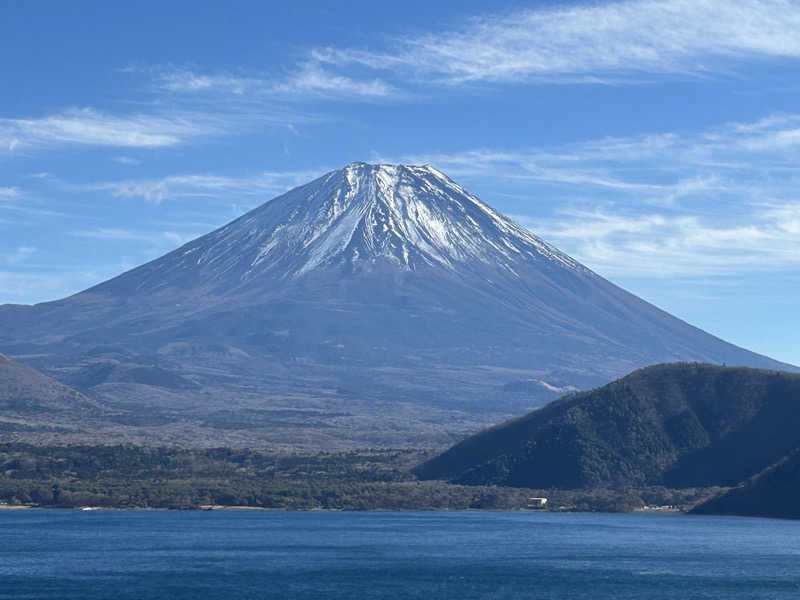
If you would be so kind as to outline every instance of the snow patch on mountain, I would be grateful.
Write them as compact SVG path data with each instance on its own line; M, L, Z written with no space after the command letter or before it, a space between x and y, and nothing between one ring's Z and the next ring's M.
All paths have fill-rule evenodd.
M405 270L413 271L426 266L454 269L475 262L498 266L513 274L516 261L533 258L555 261L572 269L583 269L577 262L489 207L432 166L376 165L353 163L273 200L213 234L215 240L202 254L197 263L219 260L215 255L231 250L242 256L242 248L250 246L252 251L243 278L248 279L265 270L280 270L282 277L299 277L323 265L348 263L357 268L367 268L382 260Z

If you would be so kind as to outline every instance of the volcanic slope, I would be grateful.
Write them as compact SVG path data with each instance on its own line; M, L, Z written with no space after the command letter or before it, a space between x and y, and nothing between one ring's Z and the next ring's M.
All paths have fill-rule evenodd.
M354 163L273 199L232 222L160 258L68 298L32 306L0 306L0 349L12 355L38 356L29 362L66 381L97 359L163 367L217 393L207 394L225 405L228 392L247 395L254 407L273 406L279 398L285 407L336 408L345 415L366 416L357 427L381 426L380 420L396 415L388 429L416 431L420 414L434 430L442 423L450 433L536 406L565 391L599 385L644 365L667 361L690 360L774 368L789 367L722 341L623 291L482 202L433 167ZM339 420L328 424L346 430L357 425Z
M22 433L37 435L44 432L61 430L67 432L72 431L84 421L96 417L103 409L94 401L72 388L62 384L43 374L0 353L0 439L14 439L15 435Z

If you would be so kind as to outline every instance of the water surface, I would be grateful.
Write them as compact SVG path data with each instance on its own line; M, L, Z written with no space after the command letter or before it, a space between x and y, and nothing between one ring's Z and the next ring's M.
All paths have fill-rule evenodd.
M800 599L800 522L778 520L653 514L614 515L517 512L379 512L363 513L254 511L158 512L29 510L0 512L0 599L221 599L268 598L333 599L432 598L649 599Z

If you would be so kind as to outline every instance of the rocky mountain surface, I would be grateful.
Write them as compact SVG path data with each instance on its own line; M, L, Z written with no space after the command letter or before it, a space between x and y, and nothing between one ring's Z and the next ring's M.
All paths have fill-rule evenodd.
M95 409L97 405L78 391L60 383L45 375L0 353L0 407L3 417L9 413L32 414L54 411L77 412Z
M685 360L774 368L791 368L717 339L617 287L482 202L433 167L354 163L269 201L232 222L153 261L68 298L32 306L0 305L0 349L60 380L71 383L104 402L156 412L160 420L189 419L194 424L181 437L216 437L228 444L232 430L246 438L308 444L442 444L479 427L539 405L567 391L601 385L636 368L654 363ZM244 420L247 429L230 429Z
M75 430L76 424L95 418L103 411L96 402L78 391L0 353L0 435L7 435L12 432L26 432L30 434L59 431L67 433Z

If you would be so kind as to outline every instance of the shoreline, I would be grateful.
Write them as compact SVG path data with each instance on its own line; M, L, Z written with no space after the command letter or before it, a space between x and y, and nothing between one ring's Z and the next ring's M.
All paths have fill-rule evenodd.
M85 512L123 512L127 511L146 512L209 512L218 511L239 512L254 511L277 512L344 512L365 513L388 512L464 512L487 513L505 512L549 514L689 514L688 512L674 507L661 509L657 507L650 507L628 511L620 511L550 510L515 508L496 509L484 508L383 508L357 509L335 508L302 508L268 507L233 505L202 505L194 507L178 508L119 506L51 506L29 505L0 505L0 511L28 511L47 510Z

